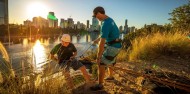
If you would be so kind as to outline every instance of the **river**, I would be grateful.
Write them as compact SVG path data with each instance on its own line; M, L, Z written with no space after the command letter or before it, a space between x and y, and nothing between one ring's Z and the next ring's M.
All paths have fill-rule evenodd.
M5 47L8 53L12 67L17 75L27 75L29 71L38 70L42 70L40 69L43 64L45 64L48 59L48 56L51 50L56 44L60 43L60 37L52 39L50 38L43 39L43 38L37 40L33 43L31 42L30 44L29 39L25 38L26 39L22 39L22 43L18 44L13 44L9 46L8 45L6 46ZM76 47L78 52L78 55L76 56L80 56L84 54L85 54L86 50L91 50L95 48L94 46L91 46L92 41L96 39L98 37L98 33L87 33L89 34L84 34L79 36L77 35L73 35L71 36L72 44L73 42Z

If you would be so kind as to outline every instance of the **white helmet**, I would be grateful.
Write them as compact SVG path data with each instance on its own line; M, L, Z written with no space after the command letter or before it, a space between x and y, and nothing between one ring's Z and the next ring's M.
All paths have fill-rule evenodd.
M65 42L70 42L71 41L70 36L69 34L63 34L61 40Z

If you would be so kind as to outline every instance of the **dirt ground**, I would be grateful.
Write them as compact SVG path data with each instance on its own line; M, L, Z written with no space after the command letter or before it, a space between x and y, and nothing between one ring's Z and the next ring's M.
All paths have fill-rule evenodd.
M104 85L104 89L100 91L91 91L89 90L89 86L86 87L85 85L80 87L76 89L74 94L190 94L190 89L189 91L190 83L190 59L186 59L186 60L180 58L162 57L158 57L158 58L148 62L122 62L118 62L115 67L118 68L114 70L114 74L115 80L113 81L105 81ZM167 81L171 83L169 83L168 85ZM143 74L144 75L146 76L144 78ZM164 82L162 81L166 81L167 82ZM122 69L124 70L119 70ZM94 84L93 82L92 85ZM80 88L82 87L83 89Z

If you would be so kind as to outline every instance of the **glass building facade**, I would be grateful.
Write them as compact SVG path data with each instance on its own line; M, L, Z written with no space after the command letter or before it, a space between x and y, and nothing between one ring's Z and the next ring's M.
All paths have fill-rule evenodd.
M7 25L8 23L8 0L0 0L0 25L4 24Z

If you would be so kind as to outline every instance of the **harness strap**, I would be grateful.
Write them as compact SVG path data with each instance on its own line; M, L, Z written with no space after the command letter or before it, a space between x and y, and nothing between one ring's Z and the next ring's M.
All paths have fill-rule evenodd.
M116 38L118 39L115 39L109 42L106 42L107 45L111 45L117 43L121 43L122 41L123 40Z

